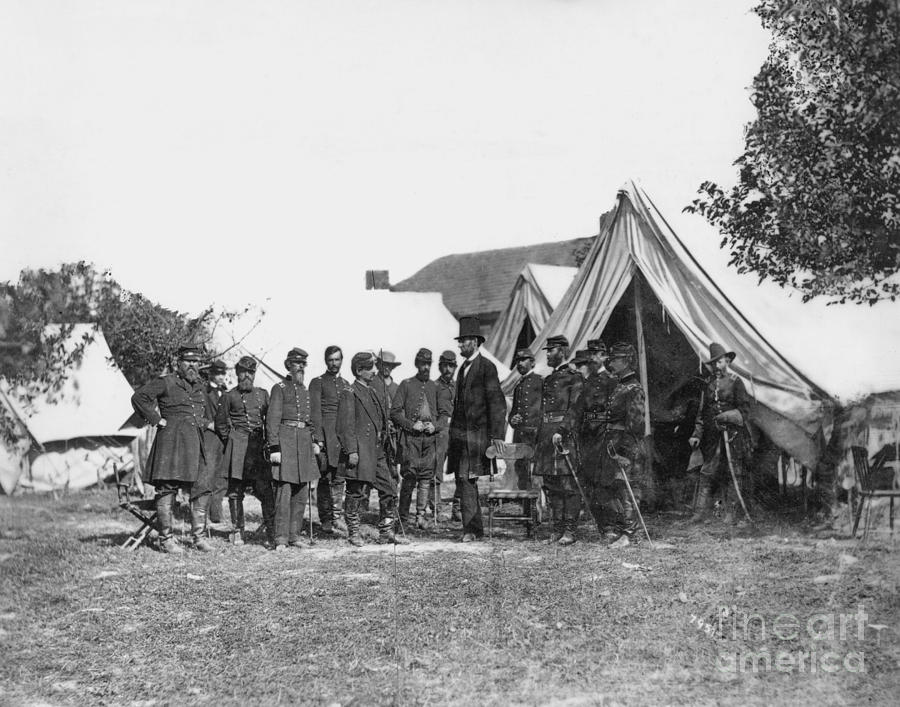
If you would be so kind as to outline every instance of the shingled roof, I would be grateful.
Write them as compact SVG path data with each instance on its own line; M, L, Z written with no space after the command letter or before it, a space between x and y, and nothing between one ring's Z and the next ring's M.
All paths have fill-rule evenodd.
M446 307L457 317L466 315L498 313L505 307L516 278L527 263L550 265L576 266L576 253L585 250L594 237L588 237L524 246L444 256L430 263L410 277L392 286L393 291L441 292Z

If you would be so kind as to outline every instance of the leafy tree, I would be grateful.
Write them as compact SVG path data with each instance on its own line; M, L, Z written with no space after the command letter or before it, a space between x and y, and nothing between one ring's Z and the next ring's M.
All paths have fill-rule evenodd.
M798 289L806 300L819 295L831 296L834 303L894 300L900 293L896 272L900 269L900 2L896 0L764 0L754 9L773 36L768 58L753 82L752 100L759 116L745 128L745 151L736 161L740 171L736 186L726 190L709 180L699 186L700 197L685 209L702 215L723 234L721 246L732 249L731 266Z
M190 344L201 346L213 357L226 351L215 351L213 341L216 328L221 322L230 322L247 313L249 308L239 312L217 312L211 305L195 317L165 308L121 287L109 273L99 273L91 263L79 262L62 265L58 270L23 270L17 283L0 283L0 377L26 405L40 395L52 398L64 385L68 371L78 364L94 335L86 335L80 342L69 342L73 323L96 322L106 338L114 360L129 382L136 387L169 368L179 345ZM14 423L5 415L0 418L0 430L9 438L15 434Z

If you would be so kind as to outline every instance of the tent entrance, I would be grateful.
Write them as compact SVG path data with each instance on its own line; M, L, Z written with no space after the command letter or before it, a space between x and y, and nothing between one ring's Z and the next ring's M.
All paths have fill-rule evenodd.
M511 360L509 363L509 368L515 368L515 355L518 350L525 348L529 348L531 344L536 338L536 333L529 316L525 313L523 322L517 337L515 349Z

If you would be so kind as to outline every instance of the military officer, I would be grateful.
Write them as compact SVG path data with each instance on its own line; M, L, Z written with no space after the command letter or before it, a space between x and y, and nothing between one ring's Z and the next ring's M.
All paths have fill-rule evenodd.
M533 372L534 356L527 347L517 351L515 357L516 370L521 376L515 387L508 421L513 430L513 442L528 444L534 449L541 420L541 407L543 384L543 377ZM529 467L532 462L528 459L517 459L514 466L517 476L517 487L522 490L530 488L530 480Z
M251 487L261 504L267 544L274 545L274 501L271 472L264 456L266 415L269 402L269 392L253 385L257 364L255 359L249 356L243 356L234 367L239 384L221 397L216 416L216 433L227 442L219 470L219 476L227 479L229 506L232 524L231 542L235 545L243 545L245 528L243 501L246 487Z
M570 363L575 373L576 372L585 380L592 372L592 357L590 353L586 348L582 350L577 350Z
M567 416L566 429L576 434L581 464L580 475L591 513L601 534L609 541L619 536L615 531L616 503L612 487L601 485L601 462L606 453L605 446L609 399L617 383L603 367L606 357L606 347L601 340L592 340L589 345L594 344L594 351L589 350L593 372L586 377L579 397L570 408Z
M692 435L689 441L692 448L698 448L703 452L704 463L700 470L701 477L696 510L692 520L696 522L704 521L713 483L717 481L722 493L726 522L735 522L736 501L729 503L730 490L734 485L728 465L726 443L730 447L732 465L740 494L748 508L752 491L752 478L747 467L747 461L752 450L752 440L749 428L750 400L743 382L729 367L735 356L734 352L727 351L721 344L712 343L709 348L709 358L706 365L710 375L701 394L701 401Z
M151 380L137 390L131 398L133 408L150 424L158 428L149 456L147 481L156 488L155 502L160 528L160 549L167 553L183 553L173 536L173 512L176 495L180 489L188 493L200 474L201 466L205 461L203 431L209 422L205 416L205 388L199 374L201 356L199 348L190 345L178 348L175 372ZM192 531L195 549L206 551L211 549L203 535L205 524L205 511L197 501L191 500Z
M227 483L222 480L217 473L224 449L224 445L215 431L215 418L219 400L226 390L225 385L225 378L227 371L227 366L222 360L215 360L200 371L206 382L206 400L205 417L208 423L204 431L204 436L207 476L211 485L211 492L207 511L209 523L219 524L222 519L222 502L227 489Z
M345 533L347 529L343 519L344 480L338 473L340 447L335 430L338 403L341 392L349 388L350 384L340 373L343 361L343 352L337 345L331 345L326 348L324 353L326 372L320 376L311 380L309 387L312 423L319 440L324 446L324 451L319 456L321 474L316 491L318 512L322 533L330 533L334 530Z
M310 397L303 381L308 355L303 349L293 348L288 352L284 364L289 374L272 387L266 419L266 434L275 490L275 551L283 550L287 547L301 547L300 535L309 484L319 478L319 469L316 459L321 450L317 442L319 433L312 423Z
M376 392L385 411L389 414L394 396L399 386L392 377L393 370L402 364L391 351L380 350L376 361L377 373L371 384L372 389ZM392 422L388 418L389 465L392 465L394 471L399 470L398 461L398 432Z
M395 535L393 530L396 507L397 487L395 477L386 462L385 448L387 431L387 415L371 383L376 374L375 357L371 352L359 352L351 360L351 372L355 379L354 383L342 392L339 400L336 427L336 433L341 446L340 474L346 479L345 517L348 529L348 540L351 545L358 547L364 544L360 535L360 507L370 485L378 491L380 516L379 525L379 543L407 544L407 539Z
M615 523L616 538L609 538L611 547L626 546L639 527L638 508L632 499L625 481L626 473L638 505L649 484L650 467L643 457L641 444L645 428L645 398L643 388L635 371L636 351L631 344L620 342L613 345L609 351L607 367L615 380L615 386L609 398L607 409L606 433L602 438L600 478L600 485L611 488L611 494L616 500L616 507L620 510Z
M441 494L440 487L443 477L449 442L449 426L453 411L455 388L453 380L454 373L457 367L455 353L446 349L439 357L438 364L440 375L436 381L436 389L439 424L437 426L434 474L430 489L430 500L431 508L440 521L440 508ZM458 516L458 496L454 496L454 502Z
M436 434L440 431L442 423L437 401L437 386L430 378L432 352L426 348L420 348L413 361L417 370L416 375L401 382L394 396L390 412L390 418L399 434L399 452L401 468L401 479L399 501L399 520L404 527L407 523L414 488L416 492L416 528L427 529L426 513L430 486L434 478L436 451Z
M541 408L542 416L537 438L535 473L542 475L544 488L553 514L554 530L549 541L565 546L576 543L576 529L582 503L576 480L572 476L565 459L557 455L557 446L563 444L568 436L570 449L574 448L574 442L565 427L566 415L580 394L583 380L579 374L572 372L565 362L569 352L569 342L564 335L549 337L545 346L548 365L555 370L543 379ZM573 466L577 466L577 460L573 460Z

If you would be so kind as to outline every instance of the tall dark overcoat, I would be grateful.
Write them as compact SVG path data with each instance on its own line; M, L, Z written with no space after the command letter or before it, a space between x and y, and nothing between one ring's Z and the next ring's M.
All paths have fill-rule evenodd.
M388 470L384 449L387 431L387 415L379 400L378 396L372 388L356 381L350 387L342 392L339 400L336 427L336 433L341 446L341 459L338 467L340 475L349 480L363 481L386 493L396 493L396 483ZM359 455L357 466L349 467L348 458L353 452Z
M505 439L507 402L501 390L496 365L479 354L473 360L464 376L458 374L456 398L451 419L448 458L448 470L456 475L464 473L468 478L489 474L491 461L484 455L492 439Z
M271 391L266 419L267 438L270 452L277 451L281 453L281 464L272 464L271 471L273 480L295 484L310 482L319 478L319 471L313 450L313 443L318 433L312 422L311 415L310 396L304 384L295 382L288 377L274 385Z

